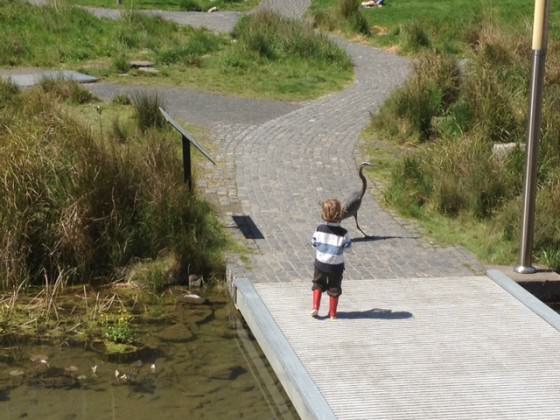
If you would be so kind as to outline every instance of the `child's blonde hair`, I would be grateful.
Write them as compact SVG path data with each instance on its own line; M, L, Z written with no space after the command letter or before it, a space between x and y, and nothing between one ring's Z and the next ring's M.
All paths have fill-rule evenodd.
M321 217L324 221L334 223L340 222L342 218L342 207L340 202L336 199L327 199L322 204Z

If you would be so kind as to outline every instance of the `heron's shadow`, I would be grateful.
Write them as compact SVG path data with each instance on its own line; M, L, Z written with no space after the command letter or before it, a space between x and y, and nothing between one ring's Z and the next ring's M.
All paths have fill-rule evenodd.
M396 311L394 312L390 309L372 308L372 309L361 311L341 311L337 312L337 319L385 319L389 320L398 319L406 319L413 318L413 313L406 311ZM321 319L327 319L328 315L324 317L321 317Z
M417 236L381 236L369 235L364 237L352 238L352 242L354 243L365 242L370 242L383 240L392 239L418 239L421 237Z

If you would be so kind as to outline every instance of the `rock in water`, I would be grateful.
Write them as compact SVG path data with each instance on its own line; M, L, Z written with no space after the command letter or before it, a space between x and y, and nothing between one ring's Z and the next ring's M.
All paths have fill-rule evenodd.
M22 376L24 375L24 371L20 369L12 369L14 370L10 370L9 375L13 377L17 377Z
M177 343L190 341L193 337L193 333L191 331L187 326L180 324L176 324L165 328L156 334L154 335L161 340L167 342L177 342Z
M188 287L191 288L200 288L203 284L203 275L191 274L188 277Z
M181 297L181 301L185 303L194 304L203 304L207 301L206 300L200 296L195 294L187 293Z

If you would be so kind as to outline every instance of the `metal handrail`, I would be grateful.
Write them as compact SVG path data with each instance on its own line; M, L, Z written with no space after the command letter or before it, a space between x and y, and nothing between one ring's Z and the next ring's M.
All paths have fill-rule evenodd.
M167 122L177 131L181 134L182 140L183 160L184 176L184 180L188 185L190 190L192 191L192 179L191 156L190 146L191 144L216 167L216 162L211 157L207 151L194 139L194 136L176 122L163 108L159 107L159 111Z

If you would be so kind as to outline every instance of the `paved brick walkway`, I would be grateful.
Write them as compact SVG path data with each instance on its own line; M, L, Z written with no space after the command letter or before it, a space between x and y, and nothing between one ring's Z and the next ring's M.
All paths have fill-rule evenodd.
M220 158L230 162L224 178L230 180L228 185L218 192L220 202L239 215L250 217L264 238L249 241L255 250L249 270L237 265L233 270L239 276L247 276L256 282L285 281L310 278L312 274L313 251L310 245L310 237L319 219L319 201L329 197L342 197L362 185L357 175L357 139L369 121L369 112L375 112L387 97L408 76L409 66L405 59L369 47L341 42L352 57L356 66L356 82L346 90L309 103L301 108L260 125L252 127L219 126L215 128L216 138L221 139L222 151ZM364 200L359 214L362 227L371 235L390 238L379 240L363 241L352 220L343 223L356 239L353 252L347 259L346 279L416 277L458 275L468 275L484 270L475 258L460 248L432 246L404 222L390 215L368 194ZM230 182L235 177L236 186Z
M155 92L162 98L165 108L175 117L193 124L208 126L219 123L257 125L278 117L301 107L299 104L269 100L259 100L219 95L186 88L154 86L146 87L135 85L121 85L114 83L96 83L85 85L91 92L104 101L109 101L114 97L121 94L132 95L139 91L148 92Z

